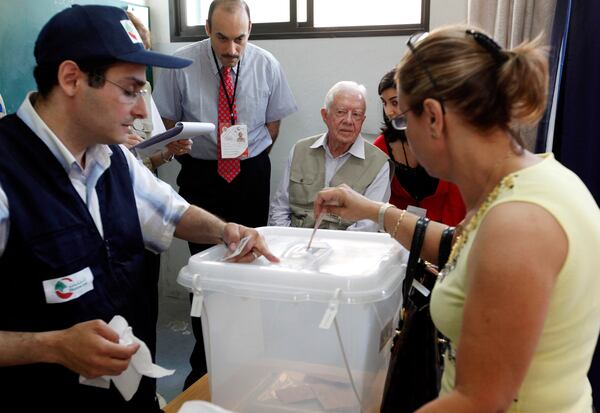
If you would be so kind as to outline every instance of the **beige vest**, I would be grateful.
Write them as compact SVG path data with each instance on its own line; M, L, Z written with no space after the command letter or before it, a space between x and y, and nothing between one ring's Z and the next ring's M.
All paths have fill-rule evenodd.
M289 189L289 203L291 211L291 227L298 227L313 228L315 221L313 210L313 203L317 193L325 187L325 150L322 146L318 148L310 148L310 146L323 135L317 135L300 140L295 146L290 172ZM352 156L343 164L332 178L330 186L336 186L344 183L363 195L366 189L376 177L383 165L390 160L380 149L365 141L365 160ZM328 229L339 229L344 230L354 222L335 217L325 216L320 227Z

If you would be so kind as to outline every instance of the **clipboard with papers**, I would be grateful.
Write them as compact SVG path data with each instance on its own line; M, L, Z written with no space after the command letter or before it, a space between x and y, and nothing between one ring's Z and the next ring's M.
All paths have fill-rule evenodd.
M208 134L215 130L215 125L211 123L197 122L177 122L174 127L164 132L154 136L138 144L132 148L138 156L148 156L154 153L173 141L193 138Z

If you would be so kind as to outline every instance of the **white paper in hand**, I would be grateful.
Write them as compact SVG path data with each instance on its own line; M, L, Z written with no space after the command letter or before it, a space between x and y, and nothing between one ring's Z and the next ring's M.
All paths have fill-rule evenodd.
M242 238L234 251L232 253L228 248L222 260L225 261L229 261L236 257L240 255L242 251L250 239L251 238L247 236L247 237Z
M208 138L208 135L215 130L215 125L211 123L197 122L177 122L175 126L168 130L142 142L132 148L138 156L149 156L161 149L173 141L194 138Z
M119 391L125 400L129 401L137 391L140 382L143 375L154 378L159 378L173 374L176 370L171 370L165 369L153 363L150 351L144 342L135 337L131 328L122 316L116 315L108 324L119 336L119 343L126 345L137 342L140 346L137 352L133 355L127 368L124 372L117 376L105 376L95 379L90 379L80 376L79 381L82 384L90 385L98 387L109 388L110 380L114 382L115 386Z

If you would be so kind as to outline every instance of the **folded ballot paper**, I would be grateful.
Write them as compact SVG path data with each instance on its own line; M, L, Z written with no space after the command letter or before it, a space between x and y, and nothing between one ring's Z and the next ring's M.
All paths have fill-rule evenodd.
M108 325L119 334L119 343L127 345L136 342L140 345L139 349L132 357L127 369L118 376L104 376L93 379L88 379L82 376L78 377L81 384L105 388L109 388L111 379L125 400L129 401L137 391L140 382L143 375L154 378L159 378L173 374L176 370L169 370L152 363L151 353L145 343L134 336L131 328L122 316L115 315Z
M132 150L139 156L149 156L173 141L197 137L211 133L215 129L215 125L211 123L195 122L177 122L174 127L164 132L154 136L136 145Z

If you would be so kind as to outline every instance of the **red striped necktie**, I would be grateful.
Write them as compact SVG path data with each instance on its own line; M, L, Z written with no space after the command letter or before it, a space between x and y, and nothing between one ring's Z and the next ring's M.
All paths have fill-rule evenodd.
M240 172L240 159L223 159L221 156L221 129L223 124L231 125L237 118L237 114L235 100L230 108L228 98L234 99L233 95L234 91L233 83L231 77L231 67L224 66L222 69L223 82L220 82L218 108L218 128L217 132L218 138L217 146L218 160L218 174L222 177L230 184ZM226 94L223 85L224 82L226 89Z

